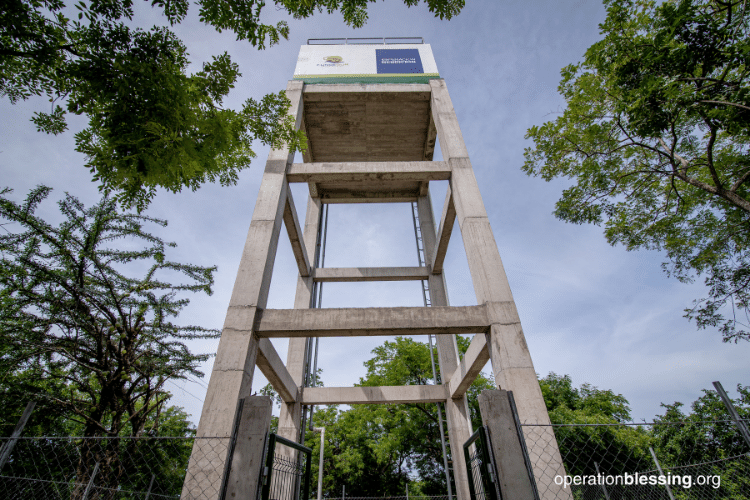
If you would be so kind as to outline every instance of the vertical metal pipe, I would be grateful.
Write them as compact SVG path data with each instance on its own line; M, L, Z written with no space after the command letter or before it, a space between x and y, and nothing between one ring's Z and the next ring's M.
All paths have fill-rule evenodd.
M26 406L23 413L13 431L9 440L8 440L0 453L0 471L5 466L9 459L13 449L15 446L35 406L36 402L34 401L29 401Z
M604 494L606 500L610 500L610 498L608 492L606 488L605 481L602 481L602 487ZM601 475L599 467L597 462L594 462L597 473L597 475Z
M93 472L85 490L83 495L82 500L88 500L88 498L90 491L93 486L94 481L99 469L100 462L96 462Z
M731 418L733 419L738 428L740 433L750 448L750 433L745 424L741 419L735 408L723 387L719 381L714 381L713 384L729 413Z
M660 476L665 476L660 465L660 464L652 447L649 447L649 450L655 463ZM666 480L665 485L670 500L675 500L668 482Z
M318 428L321 432L320 455L319 462L318 480L317 500L322 500L322 487L323 477L324 455L324 445L325 427L321 428Z
M145 495L145 500L149 500L151 494L152 488L155 478L155 474L152 474L152 477L150 482L149 485L146 496Z

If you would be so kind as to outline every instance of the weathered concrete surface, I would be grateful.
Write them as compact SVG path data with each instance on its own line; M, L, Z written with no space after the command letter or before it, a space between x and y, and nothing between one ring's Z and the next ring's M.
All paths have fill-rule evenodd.
M503 390L485 390L480 393L478 400L483 423L488 429L496 466L502 497L506 499L521 500L535 500L531 481L527 471L520 441L509 401L507 392Z
M398 404L434 402L445 402L447 397L446 387L442 385L411 385L407 386L352 387L307 387L302 390L302 404L307 405L350 404Z
M425 157L425 144L429 143L430 129L430 110L429 87L425 84L389 85L305 85L305 121L311 158L313 162L345 161L423 161Z
M489 318L492 325L487 337L491 362L496 382L501 389L513 391L520 419L524 423L549 424L549 419L528 348L518 319L509 285L468 155L444 80L431 80L432 98L432 112L438 132L442 153L452 170L450 185L454 200L457 221L460 228L478 304L487 304ZM566 493L553 482L554 475L542 474L550 462L562 462L555 438L549 440L525 439L534 470L538 489L546 497L553 498L558 494L563 498Z
M488 346L486 339L485 334L476 334L473 339L463 358L456 369L451 375L447 383L450 398L455 398L464 395L490 358Z
M375 182L448 180L450 176L450 167L447 162L439 161L414 161L410 162L358 162L314 163L293 163L287 173L287 182L326 182L346 184L352 182Z
M385 267L379 268L362 267L358 268L319 268L313 271L313 279L318 282L350 282L373 281L394 281L423 280L428 279L430 272L429 267Z
M456 398L447 398L445 405L447 426L453 464L453 474L456 487L456 493L458 500L469 500L470 496L464 456L462 446L472 434L470 415L467 401L464 394ZM417 202L423 241L426 257L434 254L437 243L434 217L428 190ZM440 370L441 374L450 374L455 372L459 362L459 358L455 335L437 334L436 340ZM444 274L431 273L429 280L430 296L432 305L431 309L449 306Z
M449 333L478 333L488 331L488 322L484 306L462 306L460 307L430 307L345 308L311 309L266 309L258 317L254 331L260 337L299 337L308 336L325 337L444 334Z

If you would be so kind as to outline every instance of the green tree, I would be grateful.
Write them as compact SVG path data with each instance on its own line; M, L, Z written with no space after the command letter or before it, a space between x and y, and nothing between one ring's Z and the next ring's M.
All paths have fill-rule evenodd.
M32 119L40 131L57 134L66 130L66 113L85 114L89 120L88 127L76 135L76 150L86 155L88 167L104 191L116 193L118 201L144 209L159 186L176 193L186 186L194 190L206 181L235 184L239 173L255 155L251 147L253 139L276 147L286 142L292 150L304 148L304 134L293 130L293 120L286 115L290 103L283 92L268 95L259 101L248 99L239 111L221 106L241 73L226 53L215 57L195 74L187 75L188 55L183 43L168 27L130 28L134 15L133 0L82 0L74 3L78 19L68 18L72 6L61 0L9 0L0 11L0 96L6 96L13 102L35 95L48 97L52 103L50 113L36 113ZM272 25L261 23L264 0L200 0L197 7L200 20L219 31L228 30L260 50L288 37L289 29L285 21ZM301 20L321 11L341 11L347 24L358 28L366 22L368 0L275 0L276 7ZM189 0L152 0L151 5L162 12L171 27L183 21L188 13ZM462 9L464 0L424 0L437 17L450 19ZM417 5L420 0L403 0L408 6Z
M50 400L60 408L69 411L72 419L81 423L83 436L120 435L127 427L133 436L144 432L150 415L157 413L165 404L163 387L167 380L202 375L196 367L209 356L192 354L182 340L218 337L219 332L196 326L181 326L171 322L190 301L176 296L183 292L211 292L215 267L209 268L169 261L165 258L166 247L175 245L145 231L142 224L149 223L165 226L167 222L145 216L118 212L114 201L108 197L89 209L69 194L58 204L66 220L56 227L35 216L36 207L50 194L51 188L41 187L32 191L23 204L17 204L4 196L0 198L0 217L6 220L6 234L0 235L0 303L0 334L4 348L3 361L52 384L57 382L62 392L39 391L34 396ZM161 279L166 274L181 275L193 280L193 284L172 284ZM149 246L136 249L137 240L145 241ZM132 277L135 271L142 271L143 277Z
M570 376L561 376L551 372L539 381L551 422L558 425L554 430L567 473L581 475L598 474L597 467L604 474L615 474L649 470L651 463L648 447L651 439L646 430L640 427L613 425L629 422L631 418L627 399L611 390L602 390L585 383L579 388L574 388ZM526 428L525 432L534 432L533 428Z
M164 226L167 222L142 215L117 212L115 200L106 197L88 210L70 194L58 203L65 220L55 227L34 214L38 206L48 195L51 189L42 186L32 191L24 203L18 204L8 199L6 189L0 199L0 217L6 221L0 240L0 340L3 365L16 367L12 375L33 380L26 385L27 397L51 406L77 424L81 437L141 436L158 423L169 396L163 388L168 380L203 376L197 366L209 356L190 353L183 340L218 337L218 331L190 325L184 327L171 321L189 302L184 292L211 292L214 269L168 261L165 248L175 245L143 230L146 222ZM118 440L107 440L112 445L103 449L92 439L82 443L82 469L92 471L94 461L104 460L99 477L115 486L124 472L118 459ZM163 278L187 277L188 284L171 284Z
M342 486L346 484L346 490L356 496L404 495L405 487L414 475L419 476L419 492L426 494L445 494L446 488L436 404L431 403L401 405L356 405L345 411L334 406L316 409L315 426L326 426L323 492L330 496L340 495ZM409 338L397 337L372 350L374 357L364 363L368 374L356 385L371 386L425 385L433 383L429 349L427 344ZM467 395L474 427L481 425L477 397L481 390L494 388L492 381L479 374ZM306 443L313 448L313 457L319 457L320 436L316 433L307 432ZM458 350L464 354L471 340L457 336ZM317 477L317 459L312 465L314 481Z
M744 1L698 0L605 0L608 14L600 29L604 38L587 49L582 62L564 67L559 90L567 102L567 109L555 120L529 129L526 137L534 140L534 147L526 149L525 173L549 180L560 177L574 181L556 204L555 216L568 222L604 224L606 238L610 244L622 244L628 249L657 249L666 252L665 272L686 283L703 275L709 294L686 310L686 316L700 327L719 326L725 341L750 340L747 328L750 296L750 88L748 84L750 61L750 11Z
M688 473L695 475L713 476L717 475L721 477L720 488L711 483L704 485L695 485L690 489L691 495L706 496L717 498L743 498L750 489L750 479L747 474L750 467L749 448L716 391L703 390L705 394L692 403L690 413L682 412L683 403L661 404L665 410L664 415L657 417L652 432L656 452L663 464L675 474ZM737 385L739 397L732 401L741 419L750 422L750 386ZM676 466L684 466L692 464L701 464L690 468L671 469Z

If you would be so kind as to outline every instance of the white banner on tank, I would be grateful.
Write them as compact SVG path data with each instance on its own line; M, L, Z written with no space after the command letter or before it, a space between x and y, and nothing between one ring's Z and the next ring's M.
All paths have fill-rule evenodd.
M429 44L389 44L385 45L305 45L301 47L293 79L302 80L308 83L368 83L391 82L426 82L432 78L439 78L437 67Z

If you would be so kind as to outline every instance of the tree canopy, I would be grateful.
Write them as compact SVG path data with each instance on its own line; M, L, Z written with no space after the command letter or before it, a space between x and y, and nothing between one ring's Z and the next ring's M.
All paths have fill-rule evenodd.
M49 113L35 113L32 119L40 131L57 134L67 129L66 113L88 116L88 127L75 135L76 150L86 155L86 164L103 191L114 193L123 204L144 209L160 187L176 193L186 186L194 190L207 181L229 185L237 182L238 172L248 166L255 154L251 148L253 140L277 147L286 142L292 151L305 147L304 134L293 129L293 121L286 114L290 104L283 91L258 100L248 99L240 110L228 109L221 104L242 74L227 53L215 56L198 73L187 74L189 60L185 45L169 27L131 28L135 8L132 0L82 0L71 5L62 0L10 0L0 12L0 96L6 96L14 103L34 95L48 97L52 104ZM201 0L197 2L199 19L219 31L229 30L258 50L273 46L290 33L286 21L266 25L261 21L265 0ZM275 5L297 19L307 18L318 12L341 11L346 24L360 28L367 20L367 5L376 0L275 0ZM170 26L178 24L188 16L189 0L152 0L151 7L160 11ZM465 0L423 0L436 17L448 20L460 12ZM408 7L420 4L419 0L403 0ZM77 16L69 18L74 6Z
M750 10L743 1L696 0L653 1L647 0L606 0L607 18L599 27L604 38L588 48L582 62L564 67L559 90L567 102L567 108L557 119L527 130L535 146L526 150L525 172L549 181L559 177L573 180L556 205L555 216L569 222L603 224L606 238L611 245L622 244L629 250L641 248L662 250L666 253L665 271L685 283L703 275L709 294L686 309L686 315L700 327L719 326L725 341L749 340L750 272L750 138Z

